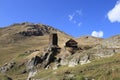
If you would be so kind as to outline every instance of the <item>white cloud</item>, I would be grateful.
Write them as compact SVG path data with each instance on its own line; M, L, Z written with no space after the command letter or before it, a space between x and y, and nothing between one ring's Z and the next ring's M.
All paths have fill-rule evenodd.
M111 23L112 22L120 22L120 0L118 0L116 4L113 9L110 10L107 14L107 16Z
M104 35L103 31L100 31L96 32L98 31L93 31L91 34L92 36L97 37L103 37L103 33Z
M68 17L69 21L77 25L77 26L81 26L81 24L80 20L79 20L82 14L82 11L81 10L77 10L71 14L68 15Z
M72 21L74 16L75 15L68 15L69 19L69 21Z
M82 15L82 11L80 10L76 10L76 12L78 15Z

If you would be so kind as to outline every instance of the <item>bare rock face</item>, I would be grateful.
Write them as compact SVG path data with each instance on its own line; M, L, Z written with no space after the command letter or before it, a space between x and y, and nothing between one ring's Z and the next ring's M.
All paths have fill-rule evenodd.
M31 69L33 70L30 70L27 80L31 80L31 78L35 76L37 74L37 70L35 69Z
M68 66L69 67L74 67L79 64L80 59L74 58L70 60Z
M69 61L66 59L62 59L60 63L62 65L68 65Z
M59 69L57 68L61 66L60 63L56 62L55 62L54 67L53 65L53 70Z
M42 59L38 56L36 56L34 57L28 61L26 65L27 69L27 70L31 70L40 63L42 62Z
M102 43L102 46L105 46L107 48L120 48L120 35L115 35L117 36L114 36L104 40Z
M41 56L40 57L38 56L33 57L33 58L28 61L26 66L28 71L29 71L28 79L26 80L29 80L37 74L37 70L36 67L37 65L41 65L42 68L47 68L45 69L49 68L49 64L56 61L56 59L55 54L56 56L59 50L59 48L57 47L50 47L47 52L46 52ZM53 66L53 69L58 69L56 68L60 65L56 64L54 68Z
M26 28L27 26L26 30L24 30L20 32L16 33L21 35L24 36L42 36L46 34L50 34L52 31L56 31L57 30L51 27L46 25L32 24L25 24L27 25L24 24L22 25L25 25Z
M33 58L28 61L26 66L27 68L27 70L32 70L35 66L40 65L44 68L48 67L50 63L55 62L57 60L55 56L59 53L59 48L57 47L51 47L53 48L49 48L47 52L46 52L41 56L40 57L38 56L33 57Z
M104 57L108 57L114 55L115 53L113 49L99 49L101 50L96 50L95 56L98 57L102 57L100 58Z
M90 57L87 55L83 55L85 56L81 57L80 62L78 62L82 65L85 64L90 63Z
M48 56L44 57L44 63L43 61L44 67L45 69L51 62L55 62L57 59L55 56L59 53L60 49L59 47L52 47L48 49L47 53L44 54L48 54L46 55Z

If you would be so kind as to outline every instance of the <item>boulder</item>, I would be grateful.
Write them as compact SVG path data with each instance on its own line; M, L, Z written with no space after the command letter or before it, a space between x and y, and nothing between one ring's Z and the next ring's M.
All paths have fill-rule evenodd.
M60 64L61 65L68 65L69 61L66 59L61 59Z
M0 72L3 73L4 73L14 67L16 63L14 62L9 62L11 63L6 63L0 68Z
M89 61L90 57L86 54L87 55L82 56L79 63L82 65L85 64L90 63L90 59Z
M31 78L35 76L37 74L37 70L35 69L31 69L33 70L29 70L31 71L29 72L27 80L31 80Z
M59 63L55 63L53 67L53 70L59 69L57 68L61 65Z
M28 61L26 65L27 69L27 70L31 70L32 69L37 65L42 62L42 59L38 56L36 56L34 57Z
M68 66L69 67L74 67L79 64L80 59L78 58L74 58L70 60Z

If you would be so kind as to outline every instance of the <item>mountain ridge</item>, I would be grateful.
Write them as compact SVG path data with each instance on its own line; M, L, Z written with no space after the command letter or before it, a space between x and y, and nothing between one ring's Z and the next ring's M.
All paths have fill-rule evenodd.
M59 68L61 68L65 66L67 66L65 70L71 68L71 67L76 68L76 67L82 65L80 66L88 65L94 63L94 60L100 60L107 57L111 57L115 55L115 54L119 55L120 51L120 35L117 35L106 39L94 37L92 36L82 36L79 38L74 38L63 32L50 26L42 24L24 23L17 23L19 24L14 24L4 28L0 28L0 71L15 80L19 77L19 80L21 75L25 79L21 79L22 80L26 80L26 78L30 79L34 79L38 77L43 80L47 80L47 77L44 76L40 78L37 74L42 74L39 72L44 72L45 69L48 69L48 72L52 70L59 70ZM91 75L87 76L84 74L83 76L84 79L88 77L90 77L87 79L93 80L91 79L99 80L97 76L93 77L95 78L89 78L94 76ZM52 43L50 39L50 35L54 36L55 35L58 37L51 39L55 41L58 40L58 44L56 41L56 43ZM72 72L67 72L65 73L68 78L70 78L69 75L77 75L72 73L76 73L77 72L70 73ZM59 75L64 79L67 80L63 75ZM49 80L53 78L48 76ZM44 73L48 74L47 71ZM57 80L62 80L60 79L54 79ZM35 74L38 76L35 76L34 74ZM60 73L64 73L64 70L63 72ZM119 63L119 58L118 61ZM58 77L60 76L55 76Z

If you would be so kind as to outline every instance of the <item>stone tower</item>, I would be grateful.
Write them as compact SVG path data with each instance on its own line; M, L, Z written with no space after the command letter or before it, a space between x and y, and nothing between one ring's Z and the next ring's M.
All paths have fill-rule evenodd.
M49 38L49 42L50 46L58 46L58 37L57 33L51 33Z

